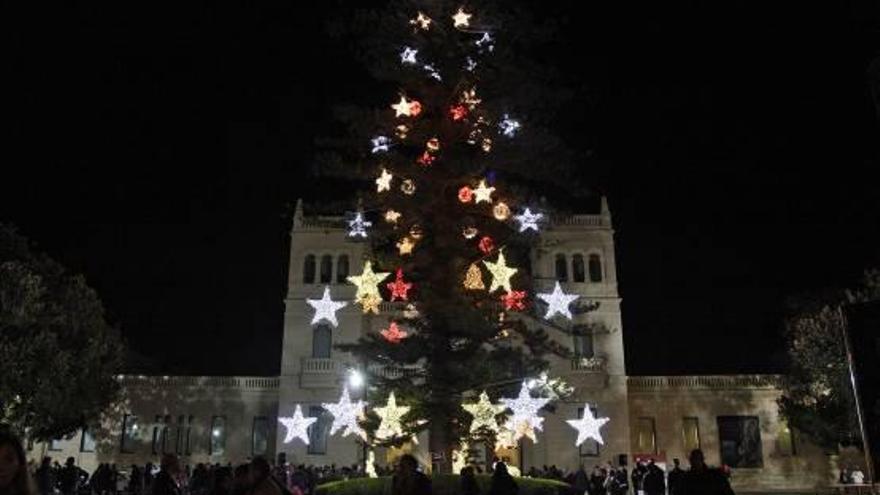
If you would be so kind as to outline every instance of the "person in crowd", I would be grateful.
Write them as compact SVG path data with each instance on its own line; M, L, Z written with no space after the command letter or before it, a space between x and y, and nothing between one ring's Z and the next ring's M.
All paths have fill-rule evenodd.
M460 471L461 476L460 481L461 485L461 489L460 491L461 495L479 495L480 491L474 472L474 468L470 466L466 466Z
M392 478L392 487L391 491L392 495L430 495L432 491L430 479L423 473L418 470L418 461L412 455L404 454L399 459L395 473Z
M680 460L677 458L673 458L673 468L668 475L668 485L669 495L680 495L681 485L683 480L684 472L680 466Z
M151 489L151 495L182 495L181 489L178 480L181 472L181 468L179 460L177 456L173 454L166 454L162 456L160 463L160 470L153 481Z
M581 465L574 475L572 480L570 484L573 486L578 495L583 495L587 493L589 489L589 478L583 465Z
M232 495L233 477L232 470L227 467L222 467L216 466L212 468L213 478L211 484L210 495Z
M35 495L36 491L33 486L27 467L27 459L20 439L11 432L0 430L0 494L7 495Z
M52 495L54 492L56 484L55 472L52 466L52 461L51 457L44 457L40 465L35 472L36 484L40 495Z
M128 482L128 491L130 495L141 495L143 491L144 476L143 472L139 466L132 464L130 467L130 472Z
M644 477L647 472L646 466L644 462L640 459L636 459L636 465L633 470L631 475L631 479L634 492L637 495L643 495L644 491L643 486Z
M590 495L606 495L605 486L606 472L599 465L595 465L590 475L588 491Z
M645 473L642 482L643 490L646 495L665 495L666 491L665 472L656 465L652 458L647 464Z
M147 462L144 469L144 474L143 493L149 494L152 493L152 489L153 483L155 479L154 464L151 462Z
M76 466L74 457L67 457L65 465L58 474L58 482L60 490L64 495L76 495L81 487L85 485L89 478L89 474L84 470Z
M244 495L250 490L250 484L249 465L243 464L236 467L233 472L232 495Z
M699 449L695 449L689 455L690 468L684 475L680 493L683 495L735 495L725 475L718 469L711 468L706 465L703 452Z
M261 456L255 456L250 463L250 483L251 489L249 495L282 495L289 494L288 490L277 480L272 476L271 467L266 459Z
M505 463L499 461L495 466L489 491L489 495L516 495L518 492L518 486L511 475L509 474Z

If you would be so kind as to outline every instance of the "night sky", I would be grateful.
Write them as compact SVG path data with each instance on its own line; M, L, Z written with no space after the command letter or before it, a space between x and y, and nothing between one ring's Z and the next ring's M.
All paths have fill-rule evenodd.
M344 45L326 35L325 20L342 13L341 1L319 6L290 1L245 8L216 8L179 3L172 9L116 2L80 6L10 5L6 10L7 73L2 108L5 141L0 193L0 221L15 223L39 248L90 280L137 355L136 369L199 374L274 374L279 367L290 206L298 196L313 201L335 193L307 176L316 138L327 130L332 104L363 100L371 85ZM855 283L864 268L880 264L880 203L872 177L880 164L877 111L872 98L871 62L880 55L880 8L875 1L850 2L655 2L642 6L620 2L557 2L543 15L568 19L559 31L558 48L541 55L556 63L578 95L557 129L584 156L583 176L609 197L615 223L629 373L773 372L781 370L780 309L784 297L811 289Z

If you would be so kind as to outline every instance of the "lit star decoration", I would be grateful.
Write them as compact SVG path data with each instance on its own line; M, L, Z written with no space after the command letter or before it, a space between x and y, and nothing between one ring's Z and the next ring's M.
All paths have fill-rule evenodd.
M535 430L542 430L543 417L538 416L538 411L547 404L551 400L548 398L533 398L530 396L529 389L524 381L521 387L518 397L512 399L502 398L500 402L513 412L506 425L507 429L513 430L513 441L515 442L524 436L529 437L533 442L537 442L535 434Z
M519 269L507 267L503 252L500 251L496 262L482 261L492 275L492 281L489 292L493 292L499 288L503 288L506 292L511 292L512 290L510 283L510 279Z
M388 272L373 272L371 261L366 261L361 275L356 276L352 275L347 277L348 281L357 287L355 298L357 302L363 304L365 313L368 310L367 301L372 306L378 307L378 303L381 299L377 285L391 274Z
M451 119L455 121L462 120L467 115L468 111L467 107L463 105L459 104L451 107L450 112Z
M466 60L466 65L465 67L467 71L471 72L476 68L477 64L477 62L472 59L472 58L468 56Z
M540 293L536 296L548 304L548 309L544 318L550 320L557 312L571 321L572 315L570 311L569 306L572 302L580 297L578 294L565 294L562 290L559 282L557 281L552 293Z
M418 50L414 49L410 47L406 46L402 51L400 55L402 63L407 64L417 64L417 58Z
M542 220L544 216L543 213L538 212L532 213L530 209L526 208L522 214L514 215L514 219L519 223L519 232L524 232L529 229L539 232L538 222Z
M486 289L482 279L482 273L478 265L472 263L467 270L463 284L464 288L471 290L481 290Z
M398 222L401 216L401 213L389 208L385 213L384 217L387 222L395 224Z
M391 321L387 329L383 329L380 333L384 339L390 343L395 344L400 343L402 339L406 338L408 334L407 332L400 329L396 322Z
M403 273L401 267L396 270L396 280L385 285L391 293L391 300L392 302L399 299L404 301L408 300L408 292L414 284L406 282L403 277Z
M475 197L475 202L478 204L484 202L492 203L493 201L491 197L492 193L495 191L495 187L488 187L486 183L485 178L479 183L477 188L473 190Z
M379 315L380 311L380 305L382 301L381 296L375 294L371 294L363 297L357 300L362 306L364 314L371 313Z
M517 446L516 441L514 441L514 432L506 427L502 427L496 437L495 450L508 449L516 448Z
M338 403L323 403L321 406L333 415L333 422L330 429L330 435L334 434L339 430L343 430L342 434L343 438L353 433L364 440L368 439L366 433L360 426L358 422L359 418L363 417L365 408L367 404L361 400L355 402L351 402L348 389L344 388Z
M388 152L391 142L391 141L388 137L384 136L377 136L371 140L373 154L381 152Z
M403 256L412 254L413 248L416 246L411 237L407 236L398 241L396 245L399 251L399 255Z
M484 390L480 396L478 402L470 404L462 404L463 409L473 417L469 431L473 434L482 428L495 433L499 432L496 416L505 410L507 406L491 404L487 394Z
M395 117L408 116L415 117L421 113L421 104L415 100L407 100L405 96L401 96L401 100L397 103L390 106L395 112Z
M521 311L525 309L525 303L526 291L511 291L501 296L501 300L507 310L514 311Z
M391 182L393 175L389 173L387 169L383 168L381 173L379 177L374 181L377 185L377 192L389 191L391 187Z
M461 102L466 105L470 110L474 110L475 108L482 100L478 98L476 92L476 88L472 88L472 89L464 91L460 99Z
M349 304L343 301L334 301L331 299L329 286L325 286L322 299L306 299L307 304L311 306L316 310L310 324L314 325L322 320L326 320L331 323L334 327L338 327L338 323L335 312Z
M504 114L503 118L498 125L502 132L502 134L508 137L514 137L516 133L520 130L521 126L520 122L516 120L509 117L508 114Z
M451 16L454 22L454 27L458 28L469 27L470 19L472 15L465 12L461 6L455 15Z
M484 48L491 52L494 50L494 40L487 31L480 39L475 42L475 44L478 48L482 49Z
M423 30L428 30L432 21L428 16L421 12L419 12L416 18L410 20L410 24L422 29Z
M582 419L566 420L566 422L578 431L578 436L576 440L575 446L579 446L590 437L600 444L604 444L603 439L600 432L600 428L606 424L610 419L606 417L602 418L595 418L588 403L584 406L584 413Z
M404 406L398 406L393 391L389 395L386 406L373 408L375 412L381 420L379 426L375 433L376 439L383 440L398 436L403 436L403 431L401 421L404 415L409 412L410 407Z
M356 237L367 238L367 231L366 229L372 226L372 222L365 220L362 212L358 211L356 214L354 219L348 222L349 228L348 237Z
M283 443L290 443L293 439L298 438L308 446L309 440L307 428L318 420L316 417L310 418L303 417L300 405L297 403L293 417L281 417L277 420L286 427L286 434Z

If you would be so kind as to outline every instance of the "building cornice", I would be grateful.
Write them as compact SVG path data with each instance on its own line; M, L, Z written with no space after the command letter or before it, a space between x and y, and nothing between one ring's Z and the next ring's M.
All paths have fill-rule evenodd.
M782 375L754 375L697 375L675 376L629 376L627 381L629 390L633 392L644 391L679 390L683 389L690 390L723 390L727 389L746 390L778 390L782 380Z

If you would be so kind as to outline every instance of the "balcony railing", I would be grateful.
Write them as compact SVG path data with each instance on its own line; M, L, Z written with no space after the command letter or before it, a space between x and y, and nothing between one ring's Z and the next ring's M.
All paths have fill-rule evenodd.
M334 359L328 358L304 358L302 361L302 372L312 374L336 374L342 371L341 363Z
M593 357L577 357L572 359L571 364L572 371L582 373L600 373L606 371L607 363L607 359L603 356L595 356Z

